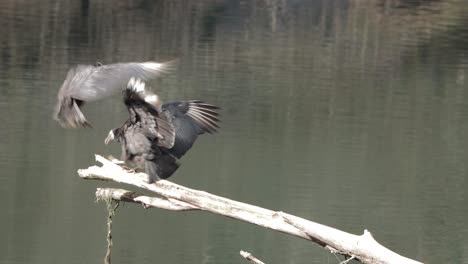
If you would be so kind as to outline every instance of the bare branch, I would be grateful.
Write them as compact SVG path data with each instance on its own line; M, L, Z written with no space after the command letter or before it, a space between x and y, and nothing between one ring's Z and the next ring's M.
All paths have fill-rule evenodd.
M172 210L182 210L191 210L198 209L233 218L306 239L314 242L334 252L354 257L364 263L373 263L384 264L388 263L411 264L421 263L399 255L376 242L368 231L361 236L351 234L295 216L281 212L276 212L256 206L232 200L202 191L190 189L180 185L164 180L151 184L146 183L147 174L131 172L96 154L96 160L103 164L102 167L94 166L77 171L81 178L88 179L96 179L124 183L136 186L151 191L164 198L145 197L139 196L138 200L132 199L136 202L151 205L155 201L156 207Z
M265 264L265 263L253 256L251 253L243 251L240 251L240 255L246 259L249 260L250 263L257 264Z
M111 197L113 200L129 202L141 204L146 208L152 207L175 211L198 210L198 208L187 203L177 200L160 197L152 197L141 194L134 192L122 189L104 188L98 188L96 192L96 196L98 200L102 197Z

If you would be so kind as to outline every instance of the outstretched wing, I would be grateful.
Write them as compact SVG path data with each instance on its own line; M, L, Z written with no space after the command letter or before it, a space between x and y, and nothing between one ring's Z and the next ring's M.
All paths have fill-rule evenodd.
M123 90L132 76L143 81L148 81L153 79L168 71L174 67L175 61L160 63L151 61L139 63L135 62L129 63L119 63L99 66L85 65L79 65L73 68L69 71L65 80L59 92L59 98L67 96L87 102L101 99Z
M217 111L219 107L209 104L199 100L194 100L192 101L186 101L187 109L186 114L193 119L196 123L204 132L211 133L217 132L219 128L219 117L218 119L219 114Z
M217 111L219 108L213 105L204 103L203 101L182 101L180 102L172 102L162 106L162 111L168 118L173 125L175 130L175 142L173 147L167 150L170 154L180 158L191 148L199 135L205 133L212 133L217 132L219 120L218 118L219 114Z
M63 127L71 128L91 126L87 121L80 108L84 103L101 99L123 90L131 77L135 77L145 81L155 78L161 74L170 70L174 65L176 61L171 61L164 63L151 62L135 63L121 63L106 65L97 64L95 65L79 65L69 70L65 79L58 93L57 104L55 108L54 117Z

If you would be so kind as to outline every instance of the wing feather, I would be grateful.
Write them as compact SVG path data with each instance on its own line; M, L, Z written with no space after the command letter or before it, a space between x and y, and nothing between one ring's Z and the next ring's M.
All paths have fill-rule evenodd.
M188 105L188 109L186 114L192 118L205 132L212 133L216 132L219 128L219 117L218 119L219 114L216 110L220 108L211 104L207 104L202 101L195 100L193 101L189 101Z
M172 148L175 141L175 131L173 125L166 120L166 116L160 112L157 105L151 103L145 98L158 96L152 93L145 83L141 80L137 78L131 77L127 85L124 95L124 101L130 112L134 111L140 116L139 120L144 123L144 132L147 137L153 140L153 139L158 138L158 145L167 148Z
M88 102L98 100L123 90L131 77L137 78L143 81L148 81L170 71L175 66L175 61L160 63L150 61L139 63L135 62L127 63L118 63L99 66L85 65L80 65L70 70L62 87L63 91L62 94Z

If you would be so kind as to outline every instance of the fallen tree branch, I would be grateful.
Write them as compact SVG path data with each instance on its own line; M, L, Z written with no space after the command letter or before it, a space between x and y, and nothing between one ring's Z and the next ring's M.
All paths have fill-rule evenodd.
M240 255L246 259L251 263L256 264L265 264L265 263L253 256L251 253L243 251L240 251Z
M321 241L326 241L327 246L338 250L338 253L344 253L358 259L362 262L367 263L380 263L376 261L380 259L391 260L396 260L402 258L401 256L379 244L372 236L368 230L364 230L364 234L360 236L353 235L336 229L328 229L328 227L291 215L280 212L280 214L286 222L305 232L312 240L317 239ZM352 243L343 243L339 240L332 238L340 238ZM369 249L372 249L372 254L368 254ZM326 233L322 232L327 229ZM354 254L349 254L351 252Z
M172 199L168 199L160 197L152 197L141 194L134 192L122 189L104 188L98 188L96 192L96 196L98 200L106 198L103 197L109 197L114 200L119 201L130 202L134 203L141 204L146 208L154 207L169 210L178 211L195 210L199 210L197 207L181 201Z
M140 204L151 205L151 199L164 199L167 201L156 200L156 204L162 204L168 202L167 208L176 208L176 210L203 210L248 222L315 242L335 253L351 256L364 263L383 263L415 264L420 262L401 256L378 244L367 231L361 236L350 234L342 231L282 212L276 212L256 206L231 200L202 191L195 190L164 180L151 184L146 183L147 175L143 173L130 172L97 154L95 159L101 163L102 167L94 166L78 171L79 176L84 179L93 179L118 182L133 185L151 191L164 198L147 197L136 200ZM173 205L176 200L179 205ZM165 206L154 206L161 208Z

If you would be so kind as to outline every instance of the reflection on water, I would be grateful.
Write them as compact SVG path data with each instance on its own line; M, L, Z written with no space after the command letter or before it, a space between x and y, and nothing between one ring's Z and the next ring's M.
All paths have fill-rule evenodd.
M172 180L183 185L276 210L282 210L354 233L370 229L378 241L405 256L433 263L462 263L467 261L467 157L468 99L466 80L468 56L468 4L461 0L415 1L280 1L134 1L100 1L5 1L0 4L0 21L3 28L0 38L0 110L3 125L0 131L0 189L2 200L0 263L97 263L104 257L106 215L103 204L94 204L95 187L109 184L77 180L76 170L93 164L93 153L119 155L119 146L106 147L102 142L108 130L126 119L126 112L119 97L86 106L85 111L95 129L73 131L61 129L51 118L56 93L70 66L79 63L181 59L174 73L152 84L165 100L200 99L223 107L221 133L200 138ZM299 239L209 214L193 212L181 213L142 209L128 204L118 210L114 224L114 259L119 262L154 263L240 263L239 250L249 250L268 263L336 262L330 254Z

